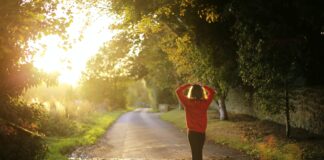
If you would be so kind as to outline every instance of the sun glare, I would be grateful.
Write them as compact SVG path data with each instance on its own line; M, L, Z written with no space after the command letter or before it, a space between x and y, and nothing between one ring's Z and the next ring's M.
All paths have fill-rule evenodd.
M69 27L67 28L68 40L71 45L71 47L65 50L63 46L63 41L60 36L56 35L49 35L42 38L34 42L30 43L31 48L33 48L37 51L34 56L33 63L35 67L48 73L56 72L60 75L58 79L60 83L64 83L76 86L80 80L82 71L86 68L86 64L89 59L96 54L102 45L104 43L110 40L114 35L116 33L108 29L109 25L115 22L115 19L110 16L106 14L102 14L95 8L90 8L87 13L79 9L74 8L73 13L73 21ZM82 38L79 37L82 35Z

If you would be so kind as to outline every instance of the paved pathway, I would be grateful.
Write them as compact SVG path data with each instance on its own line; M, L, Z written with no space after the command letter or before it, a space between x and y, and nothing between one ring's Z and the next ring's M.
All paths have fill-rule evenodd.
M94 160L113 159L118 160L143 159L147 160L162 159L175 159L184 160L191 159L191 153L186 134L169 123L160 120L157 113L151 113L146 109L142 108L125 114L118 119L111 127L108 131L95 145L79 148L71 154L71 159ZM221 145L217 145L210 142L206 142L204 148L204 160L219 160L239 160L250 159L250 158L239 152Z

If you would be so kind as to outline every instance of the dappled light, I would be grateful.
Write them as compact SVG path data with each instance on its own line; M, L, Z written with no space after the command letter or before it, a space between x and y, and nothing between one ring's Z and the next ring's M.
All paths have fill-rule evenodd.
M0 160L133 159L148 160L170 159L217 160L222 159L253 160L301 160L324 159L324 69L324 21L323 0L308 1L304 0L256 0L246 1L228 0L224 1L208 0L64 0L1 0L0 6Z

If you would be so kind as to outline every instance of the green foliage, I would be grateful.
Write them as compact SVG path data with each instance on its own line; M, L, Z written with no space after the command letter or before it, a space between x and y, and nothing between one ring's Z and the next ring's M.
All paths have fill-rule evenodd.
M286 101L290 99L284 94L296 86L305 85L305 73L308 72L306 68L310 65L305 60L309 53L305 52L308 44L308 36L311 40L311 36L306 32L312 32L305 28L310 22L304 21L303 16L309 16L314 18L318 16L313 17L309 15L297 16L294 14L309 7L306 1L288 2L284 5L280 5L280 1L255 1L248 3L243 3L237 2L232 5L232 13L236 18L235 24L233 25L234 37L238 45L238 58L240 74L243 82L248 85L253 86L256 91L257 98L261 104L263 109L271 113L280 113L286 109L282 106L291 107ZM268 6L276 6L276 10L272 8Z
M174 110L167 112L160 115L160 118L164 120L172 123L179 128L184 129L186 128L185 113L183 111L179 110Z
M96 79L89 79L83 82L81 90L83 97L96 104L103 104L106 109L110 110L118 108L125 108L126 104L126 95L128 82L123 81L124 79L113 78L108 80Z
M3 133L1 129L0 138L1 143L0 150L0 159L5 159L12 160L16 159L35 160L43 160L47 151L47 146L44 141L44 140L38 137L34 137L25 133L20 132L18 131L14 134L8 135ZM2 129L11 126L5 126L1 123L0 125Z
M308 8L306 1L287 1L284 5L279 1L266 1L257 0L246 3L236 2L232 3L231 13L235 18L235 22L232 27L234 35L233 37L238 46L237 53L241 80L248 86L252 86L255 91L260 108L265 111L272 114L285 113L286 121L286 133L289 137L290 125L290 111L293 107L290 101L290 96L291 89L308 84L306 79L311 78L304 76L310 72L306 70L310 65L305 58L309 56L308 49L320 47L315 45L311 47L308 44L310 39L314 38L311 33L313 30L304 26L313 25L313 22L305 21L304 16L311 18L316 18L320 19L320 17L307 15L304 9ZM321 10L322 9L314 7L315 10ZM296 16L297 13L302 15ZM316 27L320 27L318 23ZM314 30L321 30L318 28Z
M45 83L41 83L36 86L32 87L31 87L24 91L22 95L21 94L21 98L26 100L30 102L34 100L35 101L37 101L41 103L48 102L60 101L61 102L68 101L72 101L76 99L78 95L78 93L77 89L72 88L72 86L63 84L55 85L49 85Z
M314 61L320 61L318 54L322 51L319 48L320 35L315 33L322 31L323 24L317 24L315 19L320 20L324 15L319 13L322 9L316 6L324 5L322 1L315 1L311 3L302 0L296 1L287 1L283 6L281 1L269 1L265 2L261 0L257 0L250 3L243 3L237 2L233 4L232 13L237 17L235 26L234 24L235 38L239 46L240 46L238 52L242 55L241 51L247 57L242 57L244 61L251 57L253 62L250 67L248 64L243 64L243 71L248 74L245 70L246 66L251 69L250 73L254 74L264 69L265 71L263 75L259 74L259 76L267 76L265 79L279 81L283 74L292 74L293 77L296 73L303 76L311 74L316 70L310 62L308 58L312 59L315 58ZM267 64L262 67L254 67L254 64L259 62ZM249 82L248 75L244 74L243 79ZM306 76L307 81L312 81L309 76ZM308 70L311 68L315 69L312 71ZM318 80L319 78L311 77ZM272 68L272 72L268 71ZM252 81L255 85L257 84Z
M33 104L29 105L23 101L15 99L13 99L7 103L3 103L0 109L0 139L1 143L0 152L0 159L26 159L30 160L35 159L43 159L45 154L47 150L46 146L42 138L39 134L41 132L39 128L41 121L44 115L44 110L42 105L38 104Z
M284 81L283 75L289 78L297 73L302 74L300 70L301 67L306 67L304 59L309 56L309 53L305 52L305 48L308 41L311 36L309 32L314 32L303 27L310 25L304 18L308 15L311 20L319 15L310 16L305 10L309 7L306 1L289 2L285 5L278 5L279 1L271 1L264 3L262 0L249 3L237 3L233 11L237 18L235 25L233 27L235 34L235 38L239 46L238 50L242 79L246 82L250 82L253 86L258 87L264 84L268 84L273 81ZM291 15L300 11L304 11L303 15L297 17ZM257 74L258 78L264 78L258 82L253 76ZM276 10L268 7L269 6L277 6ZM304 37L300 36L300 31L303 30ZM316 26L316 30L320 31L320 26ZM258 11L252 13L251 10ZM249 68L250 72L247 71ZM285 11L290 10L290 12Z
M76 122L74 120L68 119L65 115L57 113L52 113L51 115L47 115L46 118L42 119L42 121L40 121L40 130L47 136L71 136L78 132L79 129Z
M43 119L44 123L50 123L47 125L51 126L51 123L56 123L56 120L62 119L62 126L65 122L64 119L72 119L78 116L82 116L83 114L88 112L93 107L88 102L80 97L78 89L66 84L49 85L44 83L38 85L30 88L24 91L24 93L20 97L25 100L29 103L40 103L44 105L43 108L47 111ZM68 126L64 125L72 131L74 130ZM42 131L46 132L46 129L43 129ZM70 122L66 122L67 125ZM46 124L43 125L46 128ZM47 129L51 128L49 127Z
M174 103L175 101L174 89L176 84L177 79L173 64L168 58L167 54L160 49L157 45L159 42L157 35L147 35L151 37L145 38L141 43L141 50L138 56L133 56L132 60L130 72L131 72L131 77L135 77L136 79L143 78L146 82L147 86L155 91L156 91L158 103Z
M25 102L17 99L23 90L38 83L42 78L41 74L34 69L30 60L32 54L28 45L29 41L35 40L43 35L54 33L63 35L64 30L68 23L67 19L56 16L54 12L57 6L58 1L42 0L44 1L34 0L30 1L16 0L5 0L1 1L0 12L0 68L0 113L1 127L0 131L1 141L1 155L0 159L44 159L44 155L47 149L42 139L39 135L39 123L44 114L43 106L39 104L33 104L29 105Z
M151 104L149 96L149 89L148 89L144 80L140 80L142 81L137 81L133 83L130 84L127 90L127 106L136 107L149 107L150 103Z
M129 62L127 54L130 52L130 48L132 43L126 34L121 33L121 34L115 37L114 39L104 46L96 56L88 62L87 69L84 73L82 78L81 87L81 91L84 97L89 100L98 104L101 103L108 107L113 107L109 109L120 108L124 108L126 105L126 95L128 83L128 76L129 74L126 66Z
M126 12L127 16L138 19L138 21L131 21L125 20L124 24L135 27L131 34L144 35L140 43L141 49L139 56L134 58L135 60L133 73L144 77L147 81L149 85L154 85L158 90L158 97L162 97L168 93L173 93L174 88L183 81L198 81L206 83L216 87L220 94L225 96L229 87L235 82L236 71L236 62L232 61L234 53L234 49L227 32L223 32L227 26L223 24L216 26L218 30L215 30L215 25L208 24L208 22L216 22L219 16L216 10L216 3L207 2L203 5L196 1L160 1L148 2L138 1L134 3L125 3L112 1L112 9L120 13L121 9L134 9L134 12ZM216 33L220 37L212 38L209 36ZM145 71L139 74L138 70ZM143 4L137 7L137 3ZM163 71L160 66L164 66ZM172 100L167 100L165 101L172 102Z
M141 67L134 67L140 69L146 69L148 79L155 80L153 79L161 80L153 83L161 90L158 92L165 92L165 87L160 88L163 83L167 82L171 90L177 87L173 84L179 84L183 81L190 81L206 83L215 87L220 95L226 97L228 88L237 82L236 61L232 61L235 56L235 46L229 35L228 22L223 21L219 21L220 16L218 7L223 7L224 4L210 1L203 2L197 1L155 1L149 2L139 1L132 3L112 2L112 10L118 10L118 14L123 9L136 8L125 16L136 17L139 21L129 21L125 20L124 24L128 24L136 27L132 34L143 34L144 37L141 43L141 51L138 59L142 58L140 65ZM143 59L146 57L156 57L159 55L168 55L164 59L160 57L159 61L155 60L158 63L150 64L150 59ZM173 66L162 72L158 64L173 64L164 66ZM173 76L168 78L168 81L162 79L161 74ZM216 24L209 24L210 22L220 22ZM155 76L154 72L161 73ZM137 3L143 4L137 7ZM150 69L154 67L156 71ZM218 35L212 37L209 35Z
M2 28L0 32L1 37L0 40L0 62L2 70L0 72L1 81L0 86L1 93L0 96L1 100L8 99L8 96L18 96L24 88L37 83L41 77L38 76L32 66L29 59L32 55L28 49L28 41L35 39L43 34L58 33L58 34L63 33L68 21L64 18L56 18L54 12L58 1L51 1L47 0L41 1L6 0L1 2L0 13L1 18L0 23L0 28Z
M121 111L114 111L116 112L102 113L95 113L88 116L83 120L76 121L81 128L78 132L75 132L73 136L65 137L60 136L58 137L52 137L45 139L48 144L49 152L47 152L47 156L46 159L51 160L63 159L67 159L66 154L70 153L75 147L83 145L90 145L95 143L97 139L105 133L107 128L124 112Z

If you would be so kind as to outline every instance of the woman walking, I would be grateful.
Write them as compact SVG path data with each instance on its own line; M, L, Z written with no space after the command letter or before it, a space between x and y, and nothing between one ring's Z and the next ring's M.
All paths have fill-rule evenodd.
M202 152L205 140L205 131L207 127L207 110L212 100L215 93L213 89L207 86L203 86L196 84L185 84L181 86L176 90L178 98L184 107L186 115L186 121L188 132L188 137L191 149L192 155L192 160L202 160ZM189 88L188 96L184 95L184 91ZM207 95L204 94L204 89L207 93Z

